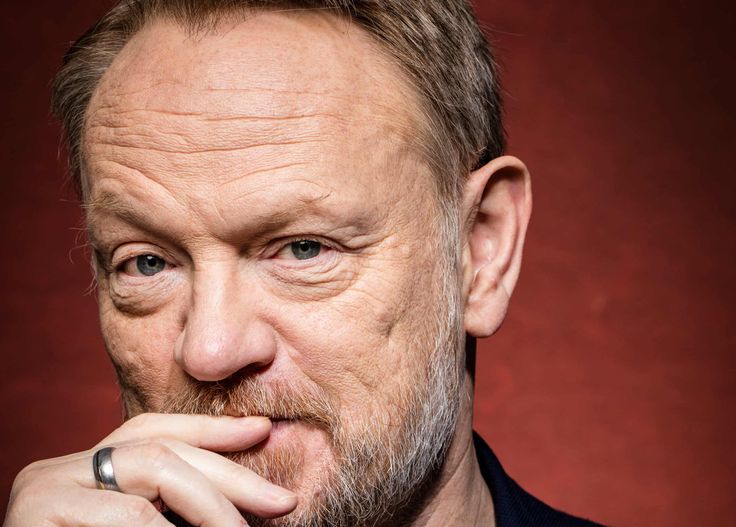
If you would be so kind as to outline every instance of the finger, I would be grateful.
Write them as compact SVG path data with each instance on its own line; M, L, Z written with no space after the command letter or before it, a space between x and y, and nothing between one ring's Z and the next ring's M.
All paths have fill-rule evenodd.
M252 471L221 455L205 450L192 447L182 442L167 442L166 445L182 459L205 475L223 494L232 503L241 510L246 510L262 517L271 518L284 515L292 511L297 506L298 498L294 493L272 483Z
M116 448L112 453L112 460L118 485L124 493L140 496L150 501L161 499L174 511L192 525L206 527L243 526L244 521L239 511L209 479L166 446L154 442L140 445L128 445Z
M12 503L3 525L7 527L54 525L96 527L128 527L132 525L151 527L172 527L171 523L145 498L108 491L91 490L73 486L57 485L47 489L42 493L31 492L31 498L22 498L23 504ZM31 499L35 495L39 499Z
M271 424L269 418L257 416L246 417L210 416L195 414L149 414L139 415L129 420L99 443L97 447L130 441L151 438L168 438L183 441L193 446L210 450L225 452L244 450L264 440L270 434Z
M83 525L87 527L129 527L133 525L149 527L173 527L152 503L143 497L115 492L75 488L73 492L69 492L60 509L64 520L60 525ZM53 506L58 507L58 503Z
M179 512L163 495L162 474L168 477L181 476L190 486L190 491L195 497L199 492L195 482L204 479L209 487L213 487L233 505L239 509L265 517L275 517L289 513L297 506L298 498L292 492L275 485L246 468L216 453L192 447L181 441L162 440L166 443L156 442L117 445L112 454L112 462L117 482L123 492L141 495L150 500L161 498L175 510ZM55 481L62 485L72 482L87 489L97 488L92 465L92 452L65 457L65 463L44 464L47 481ZM169 459L175 466L171 470L165 466ZM196 478L187 476L192 471L196 473ZM130 486L129 481L139 482ZM176 484L178 479L169 483Z

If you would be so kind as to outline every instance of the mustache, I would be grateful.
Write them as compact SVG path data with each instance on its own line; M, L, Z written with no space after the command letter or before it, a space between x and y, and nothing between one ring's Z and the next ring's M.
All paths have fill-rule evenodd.
M331 401L323 391L315 387L301 383L273 381L267 383L255 377L245 377L216 382L199 381L189 376L184 386L175 393L168 395L162 406L162 413L201 414L212 416L264 416L274 420L297 420L327 431L333 438L340 428L339 415Z

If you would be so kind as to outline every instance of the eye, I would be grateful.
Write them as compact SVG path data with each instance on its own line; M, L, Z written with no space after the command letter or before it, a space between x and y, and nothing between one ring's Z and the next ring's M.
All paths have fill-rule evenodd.
M317 241L311 240L299 240L291 243L290 248L291 252L296 259L303 260L314 258L319 255L322 249L323 245Z
M139 273L144 276L153 276L165 270L167 264L165 260L155 255L149 254L145 254L132 258L125 263L124 269L128 274L135 275ZM132 270L133 265L135 266L135 270Z

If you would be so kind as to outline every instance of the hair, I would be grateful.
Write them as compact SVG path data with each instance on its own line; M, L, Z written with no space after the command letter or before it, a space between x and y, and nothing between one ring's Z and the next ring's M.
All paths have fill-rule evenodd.
M149 22L161 18L172 19L194 32L214 26L222 17L244 11L284 8L295 9L328 9L347 17L370 34L401 69L417 94L425 130L420 131L423 158L433 173L443 209L456 203L468 172L503 153L505 144L497 70L491 51L468 3L463 0L121 0L74 43L67 52L52 87L52 110L62 123L68 150L70 174L75 192L82 199L83 134L86 114L92 96L102 77L125 44Z

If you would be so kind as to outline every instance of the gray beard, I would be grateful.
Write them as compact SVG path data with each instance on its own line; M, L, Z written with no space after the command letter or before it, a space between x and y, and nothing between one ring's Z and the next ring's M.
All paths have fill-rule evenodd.
M245 515L251 527L397 527L411 524L431 497L445 462L446 454L455 431L459 405L457 376L450 374L451 370L433 361L434 366L422 390L414 392L404 408L410 409L398 433L393 438L376 436L366 438L357 444L347 443L340 449L335 469L321 486L322 498L310 507L281 518L268 520ZM445 351L444 355L454 359L455 355Z
M250 527L395 527L410 525L432 497L455 431L459 408L461 371L454 348L442 346L429 356L423 382L417 379L398 407L406 409L406 414L396 430L389 434L390 427L376 427L375 423L389 416L371 416L367 421L374 424L367 432L348 438L339 426L330 430L335 463L319 483L320 497L282 518L266 519L243 513ZM229 457L275 483L289 488L300 469L300 457L289 453L276 460L259 456L256 450L255 456L245 453ZM171 511L164 515L175 525L185 527L190 526Z

